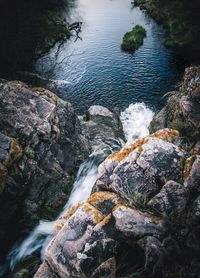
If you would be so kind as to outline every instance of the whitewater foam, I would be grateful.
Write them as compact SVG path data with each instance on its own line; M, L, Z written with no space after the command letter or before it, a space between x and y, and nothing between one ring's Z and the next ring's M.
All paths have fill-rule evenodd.
M123 129L127 142L126 144L130 144L134 139L141 138L147 136L149 133L148 127L149 127L151 120L152 122L153 116L154 114L152 110L147 107L144 103L137 103L133 104L130 104L128 108L123 111L120 116L120 119L122 123Z

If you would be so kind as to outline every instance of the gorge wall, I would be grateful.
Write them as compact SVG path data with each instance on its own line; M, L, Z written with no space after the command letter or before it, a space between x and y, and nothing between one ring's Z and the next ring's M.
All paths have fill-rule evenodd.
M83 160L95 151L101 154L107 146L107 152L121 148L122 133L118 115L103 107L95 106L90 108L84 116L77 116L71 104L64 101L49 91L42 88L30 88L24 83L17 81L12 81L0 80L0 115L1 119L0 128L0 225L0 238L1 250L0 254L1 264L4 261L6 254L13 243L20 238L28 234L33 227L37 225L40 219L54 220L66 203L70 194L78 168Z

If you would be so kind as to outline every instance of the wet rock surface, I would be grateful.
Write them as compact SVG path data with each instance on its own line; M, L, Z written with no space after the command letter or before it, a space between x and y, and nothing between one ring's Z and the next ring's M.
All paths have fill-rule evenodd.
M190 252L195 249L198 253L198 231L199 199L192 195L199 190L200 179L198 174L199 166L199 156L195 155L195 161L190 168L188 176L185 180L183 179L186 153L180 146L180 138L177 131L169 129L164 129L142 139L134 141L132 145L122 148L119 152L111 154L99 167L99 177L87 202L76 207L69 212L56 236L49 245L46 251L45 261L34 277L50 277L54 275L61 277L164 277L168 272L169 263L171 268L176 268L176 262L180 263L182 256L186 249ZM188 215L191 210L196 211L192 218Z
M55 95L49 91L41 88L31 88L21 82L1 80L0 85L0 175L0 220L1 224L0 231L0 241L2 248L2 256L5 256L4 252L10 244L10 239L15 240L19 235L21 231L28 230L38 223L39 219L54 219L66 202L68 198L78 166L93 151L99 151L107 147L107 152L111 153L112 145L116 144L116 149L121 148L121 142L118 137L118 130L117 121L113 113L103 107L94 107L90 109L91 117L91 121L79 120L71 104L63 101ZM15 231L11 228L14 222L16 226ZM84 127L88 124L88 128Z
M92 105L86 112L84 116L79 116L80 121L84 135L89 141L93 151L100 151L106 148L112 150L118 150L122 147L124 136L121 123L119 117L119 111L113 112L102 106L96 105Z
M48 277L131 277L162 277L166 278L173 277L199 277L200 269L199 253L200 249L199 223L200 211L200 167L199 158L200 154L199 137L198 109L194 110L190 104L182 105L184 98L189 98L192 104L199 106L196 99L199 93L199 68L195 67L187 69L183 82L178 93L171 95L167 105L158 116L154 118L151 128L155 130L152 134L144 138L135 140L129 145L124 146L120 151L113 152L99 167L99 174L91 195L85 204L77 204L58 220L57 234L46 249L44 262L36 274L35 278ZM94 120L98 123L99 119L89 111L85 122ZM165 127L171 126L178 121L182 123L181 128L170 129ZM110 117L104 110L104 117ZM184 134L185 129L189 135Z
M56 212L67 200L72 181L72 175L79 163L88 155L90 147L84 139L81 130L78 119L71 105L63 101L47 90L41 89L31 89L24 84L19 82L12 82L0 81L0 116L1 120L0 125L0 171L1 175L0 198L0 220L1 224L0 233L0 240L3 252L5 241L5 236L8 240L12 233L18 234L18 226L24 227L28 228L38 222L41 217L45 218L52 217ZM16 230L11 229L13 222L16 223Z

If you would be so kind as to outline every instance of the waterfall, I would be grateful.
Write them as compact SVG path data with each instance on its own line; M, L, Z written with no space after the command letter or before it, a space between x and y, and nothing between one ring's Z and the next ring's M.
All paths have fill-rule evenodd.
M148 135L149 133L148 127L149 127L151 120L152 122L153 116L154 114L152 110L146 107L144 103L137 103L133 104L130 104L128 108L124 110L121 114L120 120L121 120L125 137L127 141L126 145L127 144L129 144L134 140L138 138L142 138Z
M0 267L0 277L6 277L3 276L8 269L13 269L18 262L27 256L33 254L37 250L41 250L41 258L43 259L45 250L48 244L55 234L55 221L47 221L41 220L38 226L23 240L19 241L13 246L6 259L6 262L4 266ZM116 145L112 142L112 146L107 145L107 147L102 150L97 151L92 153L87 160L82 163L80 167L70 196L68 201L60 214L61 215L71 207L75 204L86 201L89 196L96 181L98 177L98 167L103 160L107 157L112 150L116 150ZM122 112L120 117L123 127L124 133L128 144L135 139L140 138L145 136L149 134L148 127L153 117L153 112L142 103L137 103L135 104L131 104L127 109Z

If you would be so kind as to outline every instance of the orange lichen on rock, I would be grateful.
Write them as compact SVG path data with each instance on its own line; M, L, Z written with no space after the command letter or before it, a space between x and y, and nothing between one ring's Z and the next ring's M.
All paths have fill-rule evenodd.
M93 215L93 219L94 223L95 224L99 223L103 218L103 216L100 211L96 209L96 208L87 203L86 203L81 206L87 214L91 214Z
M192 157L187 158L184 166L183 178L184 182L189 176L194 162L196 158L195 156L190 156Z
M61 216L60 216L56 222L55 226L57 234L62 228L63 228L65 224L70 218L71 217L79 210L77 209L82 209L84 210L86 214L90 215L94 218L93 219L94 224L96 224L100 222L103 218L103 216L99 210L98 210L94 207L88 203L79 203L73 206L65 213Z
M11 143L10 152L10 157L13 158L11 159L15 161L22 157L23 152L21 148L17 142L17 140L16 139L12 139Z
M144 138L135 140L130 146L122 148L119 152L116 152L112 154L107 158L109 159L113 159L118 162L122 161L125 158L132 152L137 148L138 148L138 152L141 151L142 151L142 145L146 143L148 141L148 137L146 137Z
M146 143L147 143L150 138L158 138L167 141L171 141L179 137L179 132L176 130L165 128L154 133L141 139L136 139L130 146L122 148L119 152L112 153L107 159L113 159L118 162L122 161L125 158L132 152L137 149L138 153L138 157L143 150L142 146Z
M112 202L116 204L120 202L120 199L118 195L114 193L106 191L98 191L100 192L96 192L91 195L88 199L88 203L91 205L95 206L96 204L101 202L102 204L105 201L111 200Z
M56 232L59 232L62 228L66 222L76 211L82 204L83 203L80 203L76 204L69 209L69 210L59 217L57 221L56 222L55 226L56 228Z
M60 100L61 100L59 97L50 91L41 87L36 87L38 88L35 88L32 90L42 96L43 95L45 95L50 98L55 102L59 101Z
M17 140L12 138L10 138L10 144L8 152L7 151L7 156L5 156L4 160L1 164L0 162L0 193L2 193L5 187L6 180L8 176L8 172L10 167L17 161L21 158L23 153L21 148L17 142Z
M99 224L101 224L103 227L103 225L107 225L110 221L112 217L112 214L111 213L107 215Z
M158 130L158 131L154 133L149 136L151 138L153 137L161 139L167 141L171 141L177 139L180 135L178 131L173 129L165 128L166 129Z

